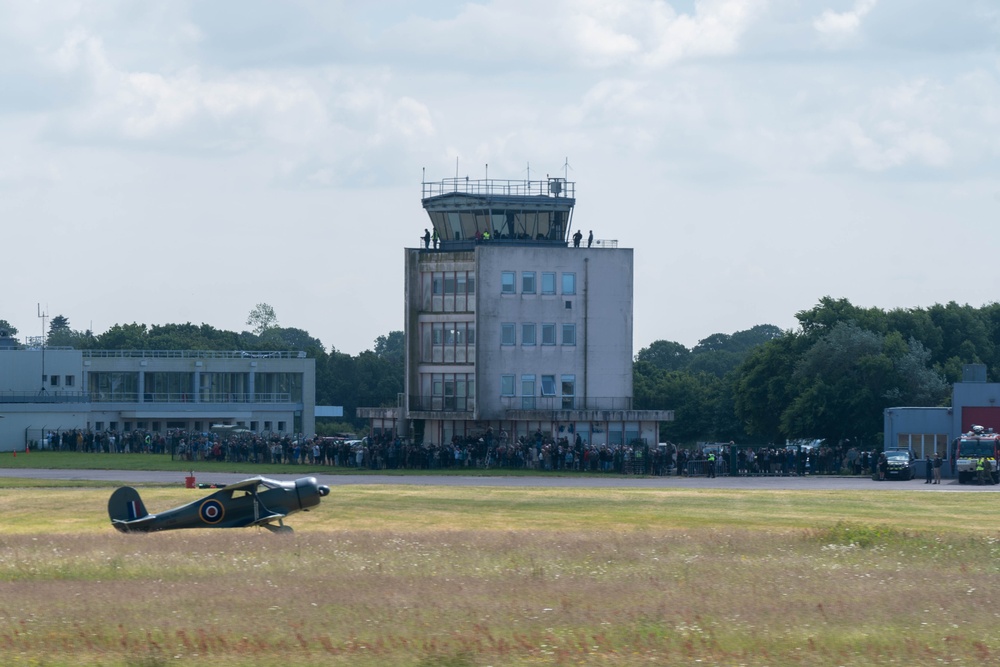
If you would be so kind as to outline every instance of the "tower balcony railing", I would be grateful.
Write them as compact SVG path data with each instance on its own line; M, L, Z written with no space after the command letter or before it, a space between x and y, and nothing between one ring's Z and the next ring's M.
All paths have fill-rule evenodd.
M307 356L305 351L258 351L236 350L82 350L81 353L84 358L143 358L166 359L302 359Z
M409 411L414 412L472 412L475 408L475 397L439 396L410 396L408 404Z
M89 392L44 391L33 392L0 391L0 403L7 404L44 404L67 403L87 403L91 401L91 396Z
M633 409L633 399L629 397L591 397L567 396L504 396L499 398L503 410L574 411L624 411ZM408 409L412 412L470 412L475 410L475 397L436 396L409 396Z
M141 403L178 404L190 403L211 404L236 403L251 404L273 404L294 403L290 393L261 393L221 392L202 392L197 398L193 392L143 392ZM127 391L97 391L89 394L93 403L139 403L140 393Z
M529 410L552 411L568 410L583 411L632 410L633 399L629 397L559 396L505 396L500 398L502 407L506 410Z
M562 178L551 177L544 180L471 179L467 177L462 177L422 183L422 198L426 198L455 193L483 196L545 196L569 198L575 198L575 183Z

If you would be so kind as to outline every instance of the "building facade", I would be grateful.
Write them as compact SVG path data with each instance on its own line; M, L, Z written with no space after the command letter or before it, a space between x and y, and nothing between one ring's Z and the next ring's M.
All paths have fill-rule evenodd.
M42 442L45 433L75 430L101 432L126 432L137 430L163 434L172 429L205 433L213 426L230 426L268 434L312 434L315 429L315 359L306 358L305 352L263 351L148 351L138 350L104 351L0 346L0 452L22 449L31 442Z
M953 384L951 407L892 407L884 410L884 448L894 447L911 448L917 457L922 459L938 453L945 459L945 474L951 474L950 463L954 448L954 442L961 434L969 432L975 424L1000 433L1000 383L987 381L986 366L981 364L970 364L963 367L963 381Z
M428 444L448 444L456 438L477 437L490 430L507 433L512 440L541 436L592 445L657 444L659 423L674 418L671 411L634 411L632 404L633 250L618 247L615 241L584 239L580 232L571 235L575 185L558 178L535 182L449 180L424 184L423 204L435 233L425 237L424 247L404 249L404 292L406 355L405 395L397 408L361 408L358 415L369 419L374 432L389 431Z

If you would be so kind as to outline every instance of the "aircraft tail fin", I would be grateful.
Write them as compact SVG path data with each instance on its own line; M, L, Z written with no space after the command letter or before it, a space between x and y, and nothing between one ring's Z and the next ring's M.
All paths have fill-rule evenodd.
M134 488L126 486L118 488L114 491L109 501L108 508L109 516L112 522L117 528L123 524L142 519L149 515L138 493Z

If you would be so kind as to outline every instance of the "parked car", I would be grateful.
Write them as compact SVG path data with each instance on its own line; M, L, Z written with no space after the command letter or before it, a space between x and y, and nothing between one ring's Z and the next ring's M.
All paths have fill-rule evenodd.
M886 479L912 480L916 475L916 460L911 450L905 449L891 449L885 451L888 465L887 468Z

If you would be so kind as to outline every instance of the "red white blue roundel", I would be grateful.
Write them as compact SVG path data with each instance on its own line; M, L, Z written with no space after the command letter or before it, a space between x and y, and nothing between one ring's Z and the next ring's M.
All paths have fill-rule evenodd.
M215 524L222 520L224 516L224 507L221 502L215 499L208 499L201 504L199 508L199 515L202 521L209 524Z

